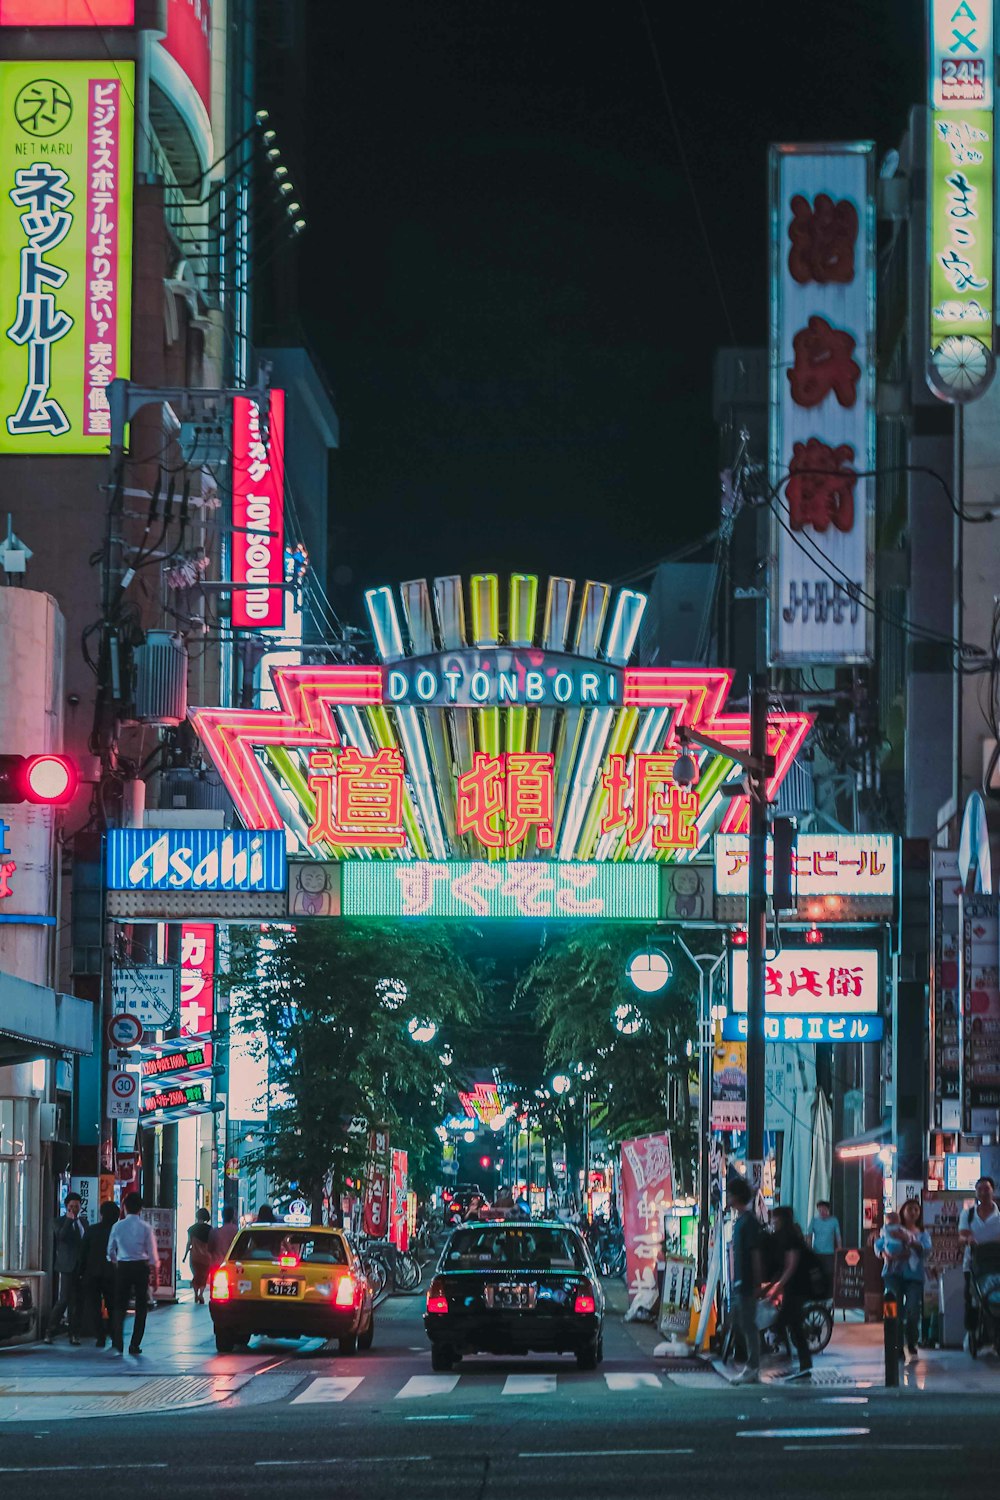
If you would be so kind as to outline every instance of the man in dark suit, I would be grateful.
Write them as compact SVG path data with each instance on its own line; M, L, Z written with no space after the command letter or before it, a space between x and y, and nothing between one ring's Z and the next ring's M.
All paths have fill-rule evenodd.
M81 1214L82 1203L79 1194L71 1192L67 1195L64 1214L56 1224L54 1274L57 1281L57 1298L52 1308L44 1339L50 1345L65 1313L67 1315L69 1330L69 1343L79 1345L78 1327L79 1319L79 1274L86 1223Z

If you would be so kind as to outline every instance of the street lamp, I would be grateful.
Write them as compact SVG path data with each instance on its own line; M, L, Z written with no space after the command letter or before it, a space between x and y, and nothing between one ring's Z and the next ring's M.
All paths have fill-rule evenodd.
M392 1011L398 1010L408 997L408 989L405 982L397 978L385 977L376 981L375 989L380 1002L387 1010Z
M699 1107L698 1111L699 1175L698 1275L703 1277L707 1269L709 1194L708 1167L708 1144L711 1131L711 1111L713 1016L712 995L715 975L726 954L693 953L679 933L674 933L674 940L697 970L699 979L698 1022L699 1032Z
M553 1092L557 1095L561 1096L568 1093L572 1085L571 1079L565 1074L555 1074L551 1080L551 1087Z
M426 1018L420 1017L414 1017L408 1022L407 1029L412 1040L420 1044L426 1044L431 1042L437 1034L438 1028L436 1023Z
M648 948L635 952L628 961L626 972L630 981L637 990L644 994L657 994L667 987L671 979L673 971L669 958L661 950Z

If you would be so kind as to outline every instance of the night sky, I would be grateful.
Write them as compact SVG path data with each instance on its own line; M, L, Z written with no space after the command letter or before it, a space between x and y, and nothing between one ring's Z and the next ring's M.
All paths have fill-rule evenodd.
M637 0L575 5L559 0L371 0L355 5L311 0L303 194L311 228L301 247L301 318L335 395L342 431L332 499L334 602L355 617L361 587L450 571L521 569L611 580L648 564L716 523L718 455L711 410L712 352L722 344L762 344L766 337L766 146L770 140L875 138L883 151L896 143L924 87L923 5L916 0L718 0L711 4L648 0L648 12L722 288L716 285Z

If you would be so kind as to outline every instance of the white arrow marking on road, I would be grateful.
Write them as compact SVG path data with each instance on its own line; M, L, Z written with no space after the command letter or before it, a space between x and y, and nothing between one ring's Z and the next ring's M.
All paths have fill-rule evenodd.
M397 1393L396 1399L421 1398L446 1394L455 1389L459 1379L458 1374L413 1375Z
M557 1385L557 1374L511 1374L507 1376L502 1392L503 1395L525 1395L548 1394L555 1392Z
M352 1377L316 1377L305 1391L294 1397L291 1404L330 1402L342 1401L362 1384L364 1376Z
M659 1376L652 1372L634 1372L630 1373L620 1372L611 1373L605 1372L604 1378L610 1391L627 1391L644 1388L661 1389L661 1382Z

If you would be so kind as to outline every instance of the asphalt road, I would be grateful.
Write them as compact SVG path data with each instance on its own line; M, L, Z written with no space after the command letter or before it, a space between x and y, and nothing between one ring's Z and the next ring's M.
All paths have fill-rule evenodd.
M655 1364L616 1319L606 1328L606 1362L597 1373L579 1373L571 1359L464 1360L453 1376L432 1378L420 1323L421 1299L401 1299L381 1308L376 1347L370 1354L341 1357L332 1349L256 1342L251 1361L257 1373L231 1401L190 1411L85 1420L13 1422L0 1425L0 1497L142 1495L150 1500L265 1495L408 1500L448 1496L560 1500L585 1496L675 1495L830 1496L905 1488L908 1498L997 1492L996 1402L988 1397L937 1397L930 1393L729 1386L708 1372L687 1373Z

